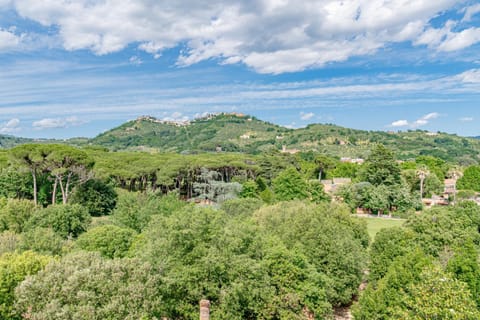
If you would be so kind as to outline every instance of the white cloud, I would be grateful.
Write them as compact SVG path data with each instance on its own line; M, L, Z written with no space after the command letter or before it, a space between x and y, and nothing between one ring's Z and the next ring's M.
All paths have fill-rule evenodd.
M141 65L143 63L142 59L137 56L131 56L129 60L130 64L137 66Z
M2 9L9 8L11 4L11 0L0 0L0 9Z
M2 124L0 124L0 133L12 133L20 131L20 126L19 128L20 122L21 121L17 118L14 118Z
M158 118L169 117L176 111L183 113L180 120L186 115L191 118L196 113L230 111L235 107L240 112L257 114L262 111L270 113L277 109L287 109L300 120L300 111L327 114L330 107L379 107L421 105L432 109L439 105L479 101L480 84L462 81L471 81L476 69L466 71L452 76L412 74L371 74L367 76L346 76L325 80L265 83L258 81L219 82L207 83L213 77L211 71L197 68L174 70L163 70L151 75L134 73L127 76L105 72L107 66L78 65L70 63L43 60L34 63L17 62L6 65L0 72L0 86L2 90L1 113L4 119L19 118L28 123L44 118L64 118L72 114L72 109L78 117L92 121L110 119L134 119L140 115L147 114ZM417 119L408 117L408 113L384 123L389 126L392 120L404 119L412 122ZM443 106L439 107L438 112L449 113ZM123 63L119 68L125 68Z
M417 45L425 45L430 48L445 52L456 51L469 47L479 42L480 42L480 28L474 27L466 28L459 31L453 31L458 27L458 22L449 19L442 28L428 28L421 34L417 38L413 43Z
M403 120L398 120L393 122L388 126L386 127L407 127L416 128L427 125L430 121L439 117L441 115L437 112L433 112L424 115L418 119L412 122L410 122L407 120L401 119Z
M406 120L398 120L393 122L392 122L390 126L393 127L402 127L410 125L408 124L410 123Z
M480 69L471 69L457 75L455 78L459 80L464 83L474 83L472 84L480 83Z
M440 114L436 112L432 112L434 113L430 113L425 115L420 119L425 120L429 120L438 118L440 115Z
M465 12L464 19L463 17L462 21L469 22L471 21L473 16L474 16L478 13L480 13L480 4L476 4L468 7L461 11Z
M35 120L32 124L33 128L37 130L52 129L61 128L65 128L73 126L77 126L82 124L86 122L82 121L76 117L72 116L74 117L60 118L46 118L36 121Z
M458 119L462 122L470 122L474 120L474 118L472 117L463 117Z
M164 115L162 118L162 120L166 121L177 122L184 122L189 120L189 117L185 115L184 115L180 112L176 111L170 114L164 113Z
M315 115L314 113L310 112L308 113L300 112L300 116L301 120L306 121L312 119Z
M438 46L438 50L443 51L455 51L463 49L471 46L476 43L480 42L480 28L476 28L472 27L458 32L450 32L445 40Z
M322 66L330 62L344 61L354 56L373 54L380 48L394 42L415 41L423 32L430 33L428 21L457 4L456 0L419 1L397 0L355 0L341 1L335 0L273 1L179 0L175 1L165 0L113 0L97 1L85 0L69 1L47 0L12 0L16 9L21 16L38 22L46 26L58 27L58 36L66 50L88 49L99 55L120 51L132 43L138 44L138 48L159 58L163 50L181 45L185 47L178 58L177 65L186 66L205 60L214 58L225 64L243 63L261 73L278 73L295 71ZM452 50L465 47L474 42L476 31L472 30L456 36L441 50ZM472 14L475 9L465 10Z
M441 115L439 113L435 112L433 112L425 115L418 119L410 125L414 128L426 125L432 120L437 118Z
M10 50L11 49L15 48L20 44L21 38L14 33L13 31L9 30L1 29L0 27L0 51Z

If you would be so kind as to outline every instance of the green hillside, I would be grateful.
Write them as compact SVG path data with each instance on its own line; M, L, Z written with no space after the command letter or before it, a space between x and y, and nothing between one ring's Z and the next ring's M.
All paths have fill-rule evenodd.
M351 129L329 124L313 124L303 128L292 131L284 140L285 144L302 150L313 150L338 156L349 157L356 157L365 158L373 143L380 143L396 151L397 155L400 159L409 159L421 155L429 155L441 158L445 160L455 160L468 163L473 160L477 162L480 151L480 140L472 138L468 138L450 134L438 132L431 132L420 130L411 130L403 132L368 131Z
M281 151L284 146L288 152L310 151L324 153L335 157L366 158L373 144L380 143L396 151L398 158L403 160L414 158L420 155L431 155L445 160L467 165L479 162L480 140L439 132L429 132L421 130L411 130L403 132L368 131L346 128L331 124L312 124L300 129L288 129L247 115L222 113L197 119L184 123L162 121L152 117L144 116L103 133L92 139L82 138L74 138L66 140L37 140L0 135L0 148L3 149L30 142L59 143L77 146L100 146L116 150L187 153L195 153L220 151L256 154L273 150Z
M90 142L116 150L146 150L153 148L163 152L177 152L216 151L219 147L223 151L255 153L265 149L274 147L277 136L283 136L291 130L259 120L254 117L232 114L220 114L194 120L188 124L180 124L161 121L151 117L142 117L124 124L100 135Z
M373 144L381 143L396 151L399 159L409 159L421 155L431 155L447 160L468 164L477 161L480 153L480 141L476 139L438 132L433 133L421 130L413 130L405 132L368 131L351 129L329 124L313 124L301 129L289 129L259 120L254 117L235 114L219 114L195 120L187 124L177 124L169 122L163 122L151 117L144 117L131 121L98 136L90 141L91 144L100 145L115 150L141 150L165 152L208 152L220 150L234 152L244 152L253 154L272 149L281 150L284 145L289 152L304 151L310 151L326 153L338 157L365 158Z

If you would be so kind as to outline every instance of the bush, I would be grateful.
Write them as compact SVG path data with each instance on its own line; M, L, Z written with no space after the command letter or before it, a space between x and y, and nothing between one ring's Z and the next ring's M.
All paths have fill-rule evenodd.
M7 253L1 256L0 257L0 319L21 319L20 315L14 316L12 312L14 301L14 289L27 275L31 275L36 273L45 267L51 260L51 258L34 253L30 251L27 251L21 254L15 253Z
M38 253L50 255L61 255L65 240L56 233L50 228L38 227L27 231L22 234L22 238L18 247L23 250L32 250Z
M92 216L100 216L109 214L115 207L117 199L117 194L112 186L107 184L100 180L93 179L87 181L87 182L76 187L71 199L71 203L76 203L86 207Z
M65 239L69 237L76 237L83 232L87 230L88 226L91 221L91 217L88 212L87 209L77 204L72 205L54 205L37 211L29 220L27 224L28 229L33 229L37 227L51 228L61 237Z
M29 220L35 210L35 206L33 202L29 200L25 200L9 199L7 203L0 210L0 231L9 230L14 231L12 232L20 233L24 230L26 222Z
M234 199L226 201L222 203L221 208L230 216L249 216L256 210L260 208L264 204L261 200L253 198L242 198L238 199Z
M376 285L370 284L364 292L353 309L353 316L359 320L382 319L478 319L480 314L466 284L452 278L450 274L446 273L437 265L433 264L431 257L425 256L423 252L416 250L404 256L398 257L390 267L385 277L380 280Z
M174 193L161 197L151 194L121 193L118 201L117 206L113 212L112 217L114 222L122 226L141 232L149 222L152 216L155 215L169 216L174 212L188 205L187 203L178 199L178 196Z
M29 319L83 319L87 320L114 319L152 319L161 318L163 304L158 290L161 285L160 276L160 270L154 268L149 264L133 259L102 259L98 253L80 252L66 256L63 260L52 262L42 271L36 275L29 277L16 288L16 314Z
M125 256L129 249L135 235L135 231L113 225L104 225L89 230L78 238L76 242L76 246L81 249L88 251L97 251L103 256L109 258L121 258Z
M304 319L306 310L314 313L316 317L322 318L331 314L331 307L326 297L324 275L318 272L306 256L294 249L289 249L276 238L263 237L258 228L250 219L243 220L227 215L222 211L209 208L196 207L183 209L168 217L160 216L154 217L148 226L132 247L135 255L163 268L168 283L161 289L166 292L164 303L168 309L166 315L169 319L192 319L198 317L198 301L203 298L209 299L216 308L212 308L212 319Z
M20 236L17 234L11 231L5 231L1 233L0 234L0 256L5 253L9 252L13 252L18 248L20 240Z
M402 319L395 316L404 299L408 295L405 291L409 286L420 282L420 274L426 268L433 267L432 258L426 255L420 250L410 251L407 255L397 257L391 265L385 277L375 283L370 283L360 297L359 301L352 309L352 313L355 319L361 320L380 319Z
M285 170L278 175L272 182L273 190L274 188L275 198L280 201L285 201L297 199L304 199L308 197L308 193L307 191L308 187L306 182L300 174L295 168L292 167Z
M399 227L392 227L394 228L382 229L376 234L375 239L370 249L370 280L375 281L384 277L395 258L407 254L414 246L414 233L407 229Z
M361 281L366 261L366 250L369 240L366 226L363 221L357 221L351 218L347 207L326 203L318 205L310 205L297 201L281 203L273 206L261 208L255 212L254 218L260 226L266 233L277 237L285 244L288 249L295 250L304 254L316 269L327 277L327 293L329 301L332 305L340 305L349 303L356 292Z

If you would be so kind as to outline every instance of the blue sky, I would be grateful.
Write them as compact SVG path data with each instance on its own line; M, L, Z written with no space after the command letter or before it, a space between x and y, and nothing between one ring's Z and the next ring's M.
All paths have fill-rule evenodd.
M449 132L467 136L480 135L480 1L356 0L291 1L285 0L229 1L225 0L169 1L139 0L75 0L0 0L0 133L27 137L64 138L79 136L90 137L143 114L173 120L193 119L207 112L243 112L271 122L291 127L300 127L310 123L335 123L343 126L371 130L402 130L417 129Z

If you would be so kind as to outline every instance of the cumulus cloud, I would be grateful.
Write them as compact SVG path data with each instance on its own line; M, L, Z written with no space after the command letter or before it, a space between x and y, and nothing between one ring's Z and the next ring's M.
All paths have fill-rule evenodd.
M20 122L21 121L17 118L14 118L2 124L0 124L0 133L12 133L20 131L20 126L19 128Z
M46 118L33 122L32 125L34 129L39 130L50 129L65 128L73 126L77 126L82 124L85 122L78 119L79 118L72 116L74 117L60 118Z
M0 51L9 50L14 48L18 46L21 40L21 37L16 35L13 31L14 30L9 30L1 29L0 27Z
M409 122L406 120L399 120L395 121L391 123L391 127L404 127L409 125Z
M307 113L303 112L300 112L300 116L301 120L306 121L312 119L315 115L315 114L311 112Z
M20 16L39 22L45 26L56 26L64 48L68 50L88 49L99 55L107 54L121 50L133 43L140 49L158 58L164 50L179 46L183 47L177 62L182 67L213 58L224 64L243 63L261 73L277 73L299 71L309 68L322 66L330 62L343 61L355 56L372 54L390 43L409 41L424 44L429 35L434 37L435 29L429 29L430 20L439 14L454 7L458 1L452 0L420 1L392 0L356 0L340 1L336 0L272 1L180 0L174 1L132 0L122 1L116 0L94 1L89 0L67 1L45 0L11 0ZM463 48L477 41L476 30L468 30L453 37L441 49L446 51ZM473 16L476 8L466 9L465 15ZM425 39L417 41L420 35Z
M475 27L465 28L459 31L455 31L458 27L459 23L456 21L448 20L442 28L428 28L413 42L417 45L425 45L433 49L447 52L460 50L471 46L479 42L480 42L480 28Z
M433 112L424 115L418 119L412 122L403 119L392 122L388 127L408 127L415 128L420 127L426 125L432 120L437 118L441 115L437 112Z

